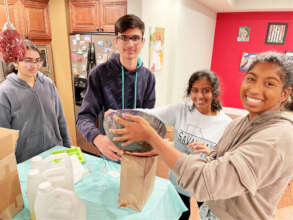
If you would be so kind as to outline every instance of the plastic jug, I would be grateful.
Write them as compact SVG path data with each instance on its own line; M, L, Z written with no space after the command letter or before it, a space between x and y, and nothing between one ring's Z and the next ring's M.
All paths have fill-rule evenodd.
M37 169L32 169L28 172L27 177L27 190L26 194L28 199L30 213L31 213L32 220L35 220L35 216L34 205L37 192L38 187L41 182L43 182L43 180L39 170Z
M41 172L43 169L43 158L40 156L38 155L36 156L32 158L31 157L30 164L30 169L39 169Z
M69 190L61 188L54 188L50 182L46 181L41 183L38 188L37 194L34 207L35 211L36 220L78 220L86 220L86 208L84 203L82 202L74 191Z
M74 190L73 173L73 171L71 159L66 153L62 153L62 154L51 155L44 159L42 164L43 170L42 175L43 179L52 183L52 184L55 188L60 187L70 190ZM53 162L60 159L62 159L62 160L58 162Z

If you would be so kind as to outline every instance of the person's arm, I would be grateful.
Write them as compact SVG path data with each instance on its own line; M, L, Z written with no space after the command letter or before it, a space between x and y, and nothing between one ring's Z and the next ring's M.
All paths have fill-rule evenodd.
M102 91L99 89L103 86L100 81L95 71L98 71L95 67L89 75L87 91L83 100L80 111L78 114L77 122L76 123L77 127L82 134L89 142L94 144L98 148L101 153L107 157L112 160L120 160L121 158L119 155L123 154L123 151L114 145L106 135L105 136L102 129L97 128L96 123L97 118L99 117L99 113L103 111L103 103L104 103L102 95Z
M155 86L156 82L155 81L155 77L153 73L150 73L150 75L149 79L147 83L147 88L143 98L142 108L153 108L155 105L156 99L155 90Z
M87 90L78 114L76 123L77 127L82 134L89 142L93 143L94 138L99 134L102 134L102 132L96 125L96 121L100 112L101 111L102 111L101 99L102 99L99 89L101 85L100 84L97 75L93 69L89 76Z
M121 137L115 137L112 141L120 141L124 142L121 146L125 146L134 142L139 141L145 141L152 145L161 156L170 168L174 166L177 160L182 154L182 153L169 146L168 142L161 138L153 128L149 124L149 123L142 118L138 116L134 116L125 114L122 115L126 119L134 122L127 121L120 118L116 116L113 117L119 123L126 128L120 129L111 129L110 132L117 134L121 134Z
M149 109L148 108L144 109L136 109L138 110L155 116L161 120L164 124L174 126L174 125L176 121L176 117L179 113L181 110L182 106L181 102L180 104L176 104L165 106Z
M4 87L2 83L2 85L0 91L0 127L8 128L10 129L12 125L12 119L11 104L10 106L11 101L10 101L8 96L5 91L9 90L8 89L8 87Z
M70 136L68 130L64 113L62 105L56 87L54 86L54 94L56 101L56 110L57 118L59 126L60 132L63 142L63 146L68 147L72 146L71 145L71 143Z
M10 130L11 126L11 117L10 110L7 106L2 104L1 102L0 104L0 127L9 128Z
M285 129L281 129L277 127L266 129L257 133L251 137L235 150L230 152L226 152L223 156L208 162L196 155L184 155L173 148L169 148L165 142L159 137L155 131L143 118L136 116L124 115L123 117L129 121L116 117L117 121L125 128L112 130L111 132L122 135L120 137L116 137L114 141L124 141L123 145L127 145L135 141L146 141L154 147L159 153L163 159L176 175L179 186L191 193L200 201L226 199L234 197L249 192L253 194L260 188L273 183L282 175L284 156L278 151L280 147L289 149L293 152L288 146L292 147L293 143L292 125ZM286 151L283 155L287 155Z

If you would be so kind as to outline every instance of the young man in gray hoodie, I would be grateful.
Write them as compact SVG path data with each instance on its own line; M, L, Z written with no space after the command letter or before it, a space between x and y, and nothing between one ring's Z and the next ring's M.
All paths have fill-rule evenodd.
M19 134L15 154L18 163L26 160L57 145L70 147L70 139L62 106L57 90L52 80L45 76L43 73L39 72L42 62L38 48L28 40L25 40L26 51L24 60L15 64L18 68L18 72L9 74L6 79L0 85L0 127L2 127L19 130Z

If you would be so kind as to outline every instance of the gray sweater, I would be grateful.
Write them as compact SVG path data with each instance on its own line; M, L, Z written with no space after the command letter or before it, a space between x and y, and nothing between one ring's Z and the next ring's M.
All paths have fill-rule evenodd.
M209 207L218 218L228 220L241 220L245 219L262 220L272 220L275 213L277 205L285 189L293 177L293 118L292 113L273 111L269 111L255 117L249 121L247 116L234 120L227 128L222 138L216 146L216 150L210 153L206 160L195 156L189 156L185 155L181 156L174 166L173 171L178 177L178 184L192 194L200 201L211 200L207 202Z
M20 131L15 153L17 162L22 162L54 146L59 145L70 147L70 140L67 128L63 109L55 86L51 80L40 72L38 72L34 86L32 89L26 82L19 78L13 73L9 75L5 81L0 84L0 127L15 129Z

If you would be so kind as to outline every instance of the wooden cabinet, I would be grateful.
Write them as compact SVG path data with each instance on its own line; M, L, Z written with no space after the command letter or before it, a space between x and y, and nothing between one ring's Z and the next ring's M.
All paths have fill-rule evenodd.
M123 15L127 14L127 1L125 0L70 0L70 14L71 28L71 32L114 32L114 25L117 19Z
M74 32L96 32L98 27L100 26L99 19L100 15L98 14L99 12L99 2L95 1L89 1L83 0L85 1L71 1L70 7L71 27L71 31Z
M51 35L49 21L48 0L8 0L9 15L11 22L16 28L19 33L25 38L33 40L51 40ZM0 29L2 29L7 20L6 19L4 0L0 0Z
M34 0L35 1L24 0L23 5L23 13L26 30L25 31L27 36L26 37L30 39L51 39L50 24L49 26L48 0L41 1L41 0L38 1Z
M114 25L118 18L119 18L127 13L127 2L125 1L102 1L101 4L100 8L101 10L101 17L100 21L102 30L104 32L114 32Z

